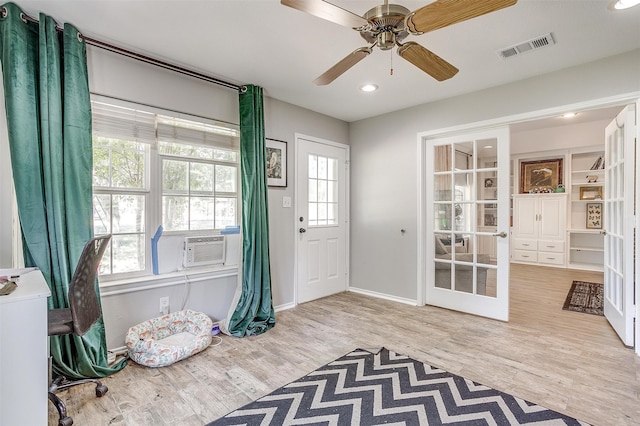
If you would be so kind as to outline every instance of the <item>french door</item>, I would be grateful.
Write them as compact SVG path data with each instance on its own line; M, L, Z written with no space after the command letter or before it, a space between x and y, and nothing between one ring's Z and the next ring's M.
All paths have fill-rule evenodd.
M509 177L510 171L509 142L509 128L504 127L482 131L475 131L461 135L426 140L425 161L424 212L426 236L424 248L425 303L432 305L497 319L507 321L509 309L508 280L509 276L509 234L510 220Z
M634 343L633 313L634 297L634 217L635 185L634 181L635 163L635 109L633 105L626 107L605 129L605 182L604 205L605 250L604 273L604 314L624 344L632 347Z

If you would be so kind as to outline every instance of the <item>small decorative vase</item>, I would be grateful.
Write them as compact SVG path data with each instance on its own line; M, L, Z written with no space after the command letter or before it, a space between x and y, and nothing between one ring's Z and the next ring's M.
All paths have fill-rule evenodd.
M565 188L563 184L560 184L556 187L555 192L558 193L563 193L565 192Z

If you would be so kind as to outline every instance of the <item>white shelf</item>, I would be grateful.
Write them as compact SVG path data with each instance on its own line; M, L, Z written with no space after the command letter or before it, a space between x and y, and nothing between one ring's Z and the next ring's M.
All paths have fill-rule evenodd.
M590 182L592 183L586 182L574 182L572 185L572 186L577 187L585 186L586 187L591 187L604 186L604 183L600 181L596 181L598 182Z
M577 228L571 228L573 229L568 229L568 232L573 233L592 234L601 234L603 231L599 229L595 229Z
M586 170L574 170L572 171L572 175L585 175L586 179L586 175L596 175L599 177L604 175L604 169L595 169L593 170L590 169Z
M580 251L599 252L604 252L604 248L584 247L570 247L570 250L575 251Z
M569 269L574 269L590 271L603 271L604 269L602 265L598 265L593 263L583 263L571 262L567 265Z

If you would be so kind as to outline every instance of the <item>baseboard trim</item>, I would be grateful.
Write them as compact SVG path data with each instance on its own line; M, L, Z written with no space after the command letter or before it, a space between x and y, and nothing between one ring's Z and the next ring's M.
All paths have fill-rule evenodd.
M392 301L401 303L413 306L417 306L418 305L416 300L399 297L386 294L364 289L353 287L349 287L348 291L360 294Z
M287 310L296 307L296 303L292 302L291 302L289 303L288 303L274 307L274 311L277 312Z

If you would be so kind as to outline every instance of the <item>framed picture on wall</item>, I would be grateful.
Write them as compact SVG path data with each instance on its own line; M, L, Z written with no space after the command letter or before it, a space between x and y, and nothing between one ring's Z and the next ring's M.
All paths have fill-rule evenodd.
M553 191L558 185L563 183L563 158L551 159L535 161L521 161L520 187L520 193L547 192Z
M266 138L266 159L267 181L269 187L287 187L287 143L284 141Z
M602 229L602 203L586 203L586 229Z
M602 200L602 186L591 186L589 187L580 187L580 200Z

